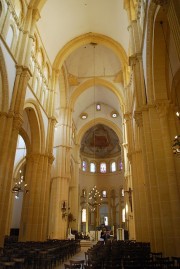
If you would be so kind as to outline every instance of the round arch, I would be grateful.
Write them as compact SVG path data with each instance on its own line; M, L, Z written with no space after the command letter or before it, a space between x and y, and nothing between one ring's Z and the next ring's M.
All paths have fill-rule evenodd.
M119 139L120 143L121 143L123 136L122 132L118 126L110 121L106 119L102 118L97 118L95 119L90 121L82 127L79 131L77 135L77 142L80 146L81 141L83 137L83 136L87 130L94 126L98 124L102 124L107 126L112 129L113 129L113 130L117 135Z
M40 109L34 100L30 99L28 99L25 104L24 107L24 108L26 111L30 127L31 135L31 153L44 153L45 151L45 133L43 121L42 116Z
M0 87L0 111L5 112L9 111L8 110L9 93L9 86L8 82L6 66L4 57L3 52L1 46L0 48L0 77L2 85L2 87Z
M55 70L60 69L63 64L63 63L68 56L76 49L84 45L91 43L96 43L101 44L111 49L117 56L122 64L124 72L128 64L128 58L125 51L121 45L121 44L117 42L111 38L107 36L100 34L90 32L82 35L75 38L69 42L61 49L57 55L53 64L53 67Z
M124 99L122 95L118 89L110 82L100 78L93 78L86 81L76 88L76 89L73 93L70 99L70 104L71 108L73 108L76 101L80 94L86 90L86 89L95 85L101 85L107 88L114 93L117 97L121 106L124 107Z
M24 130L22 127L19 132L19 134L23 139L25 143L26 147L26 151L27 151L26 155L29 154L30 154L31 150L30 139L28 135L27 130Z
M148 103L153 103L153 86L153 73L152 69L153 63L152 57L153 51L153 37L154 21L154 17L156 13L159 8L156 4L151 1L149 5L148 12L147 22L147 26L146 47L146 74L147 92L147 99Z

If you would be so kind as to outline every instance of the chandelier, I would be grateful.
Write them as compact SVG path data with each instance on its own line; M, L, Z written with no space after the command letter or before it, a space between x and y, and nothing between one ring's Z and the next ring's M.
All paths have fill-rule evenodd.
M24 181L24 176L22 174L22 170L20 170L19 173L19 177L17 178L15 183L11 191L15 194L15 199L19 199L19 194L22 193L27 193L30 191L27 189L27 185Z
M102 197L100 192L98 191L96 186L95 185L89 193L88 196L88 202L87 202L89 207L91 211L95 211L97 208L98 207L101 205L102 201Z

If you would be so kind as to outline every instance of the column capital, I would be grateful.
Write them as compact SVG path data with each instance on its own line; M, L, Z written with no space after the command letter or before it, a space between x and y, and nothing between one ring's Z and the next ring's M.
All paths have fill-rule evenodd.
M129 64L131 67L135 65L136 65L136 63L142 60L142 54L140 53L137 53L133 54L133 55L129 57Z
M16 64L16 75L22 75L23 77L27 77L29 79L32 75L32 74L29 68L26 66Z
M48 163L52 165L52 164L55 159L56 158L52 155L54 154L49 154L48 157Z
M134 111L134 117L136 124L140 127L144 126L143 125L142 111L136 111L138 110Z
M55 126L57 122L58 122L56 118L52 116L53 117L49 117L49 121L51 121L53 125L54 126Z
M14 130L18 130L19 131L23 123L23 119L21 115L19 114L15 114L14 117L13 124L13 128Z
M128 121L132 119L132 113L131 112L128 112L124 113L124 118L127 122Z
M163 101L157 101L156 104L156 108L158 112L160 117L166 117L168 113L170 106L170 102L169 100L165 100Z
M128 152L127 155L127 157L131 164L132 162L132 152Z

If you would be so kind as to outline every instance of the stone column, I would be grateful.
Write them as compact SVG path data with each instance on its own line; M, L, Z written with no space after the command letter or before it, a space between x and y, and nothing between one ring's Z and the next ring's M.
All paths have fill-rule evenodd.
M6 145L4 140L3 154L1 155L0 162L0 171L1 169L0 178L1 193L0 200L0 213L1 211L0 218L0 245L3 246L4 237L7 231L8 219L8 215L10 211L10 207L11 189L12 180L13 168L14 160L16 149L17 138L18 136L19 130L22 124L22 118L20 117L11 117L6 119L6 125L7 123L5 130L10 132L10 136L7 132L7 141L6 139L7 144Z
M0 220L0 245L3 245L4 236L7 228L8 222L8 214L10 210L10 200L13 169L15 155L18 135L23 122L22 117L23 106L27 84L30 77L29 72L27 68L21 66L17 66L17 71L14 85L13 94L10 107L10 111L6 114L2 112L0 119L0 126L3 127L0 138L0 151L4 153L0 155L0 171L1 169L0 178L0 185L2 190L1 192L2 194L0 198L0 213L1 211Z
M148 213L147 199L146 195L145 176L146 174L144 168L145 161L144 159L146 158L145 154L146 154L143 141L144 141L143 133L142 128L143 128L143 124L142 111L134 111L134 118L136 123L136 127L134 131L135 149L133 156L134 156L134 165L132 166L133 184L133 191L132 193L135 205L133 209L134 213L134 216L136 224L136 240L144 242L149 242L150 240L150 227Z
M177 254L179 256L178 251L177 243L179 240L178 228L179 224L179 217L177 213L179 210L179 197L178 193L177 182L171 149L170 142L168 122L166 117L163 111L167 109L166 105L157 103L157 106L148 106L146 110L143 111L143 123L144 145L146 153L145 167L146 175L145 180L146 198L148 202L148 217L150 225L150 236L152 251L156 252L161 251L167 256L171 256Z
M77 143L73 148L72 159L72 164L73 168L71 170L71 174L70 189L69 198L70 210L74 217L75 217L76 221L75 221L71 224L73 229L80 230L80 227L78 227L82 224L79 222L78 224L78 217L81 213L79 209L80 209L80 201L79 196L80 198L79 189L79 153L80 147Z
M28 184L28 188L29 192L25 194L24 199L22 211L19 240L22 241L43 241L47 239L48 223L49 196L50 180L50 174L51 164L53 159L52 156L41 154L33 154L27 157L27 168L25 178L26 176L26 183Z
M132 68L133 73L134 89L136 101L136 109L138 109L142 107L142 105L145 105L147 101L146 99L147 99L145 91L144 80L143 68L142 59L142 55L140 54L136 54L130 57L130 64Z
M56 161L51 191L51 214L53 226L51 224L51 236L54 238L65 239L67 235L67 218L62 218L61 205L62 201L66 201L67 205L67 210L69 206L69 191L70 169L71 145L71 123L72 113L71 109L65 108L61 108L60 115L61 117L57 125L55 136L55 141Z
M160 171L162 178L159 184L161 191L161 207L164 211L162 216L163 220L164 232L164 239L166 248L165 250L168 255L173 255L174 251L178 257L180 254L179 244L180 236L180 232L179 228L180 222L180 215L176 212L180 212L180 197L178 189L178 179L176 173L174 159L172 152L171 138L170 133L168 120L168 116L170 108L170 105L168 101L165 102L157 102L156 105L160 121L161 133L162 134L161 139L161 145L163 149L164 156L164 164L165 162L164 173ZM168 215L164 212L168 211ZM158 167L161 169L164 167Z

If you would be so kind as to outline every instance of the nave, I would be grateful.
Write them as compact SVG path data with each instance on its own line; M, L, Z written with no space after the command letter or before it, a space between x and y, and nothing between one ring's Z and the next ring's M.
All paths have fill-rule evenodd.
M1 248L0 257L0 268L5 269L9 268L16 269L71 269L75 268L84 269L129 269L133 268L138 269L157 269L180 268L180 257L166 257L160 252L152 252L151 249L150 243L138 242L131 240L112 240L101 241L67 240L50 240L43 242L7 242L3 248Z

